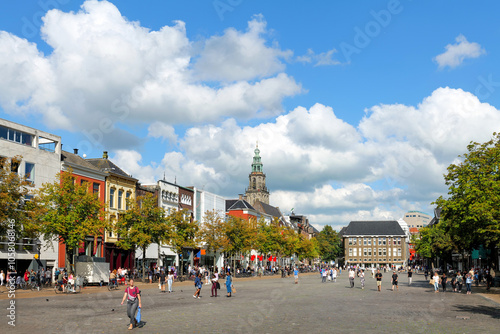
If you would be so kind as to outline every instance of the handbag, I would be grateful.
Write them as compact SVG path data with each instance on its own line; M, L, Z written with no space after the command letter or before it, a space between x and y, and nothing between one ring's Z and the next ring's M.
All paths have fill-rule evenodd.
M216 288L220 290L220 283L218 282L216 282Z
M432 279L434 278L430 279L429 284L434 285L434 279Z
M140 323L141 321L141 308L138 308L137 315L136 314L136 319L137 323Z
M231 285L231 292L235 294L236 293L236 289L235 289L234 285Z

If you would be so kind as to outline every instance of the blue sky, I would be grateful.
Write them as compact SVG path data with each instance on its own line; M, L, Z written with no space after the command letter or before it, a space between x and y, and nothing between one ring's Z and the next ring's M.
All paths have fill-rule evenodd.
M308 215L319 228L326 223L339 227L354 219L399 219L406 210L433 211L430 203L446 191L442 176L447 166L465 151L468 141L487 141L500 124L499 26L495 23L500 4L489 0L480 5L465 1L420 2L414 1L307 2L271 1L80 1L56 0L27 2L3 2L0 6L0 92L0 117L63 136L64 149L78 148L89 157L100 156L105 149L127 171L147 183L164 176L232 198L245 190L255 143L258 139L273 205Z

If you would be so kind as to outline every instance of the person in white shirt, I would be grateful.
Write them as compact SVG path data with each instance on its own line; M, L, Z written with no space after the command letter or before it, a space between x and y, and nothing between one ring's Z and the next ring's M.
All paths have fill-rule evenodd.
M354 285L355 273L354 269L351 268L349 271L349 275L350 287L353 288L354 288Z
M337 270L335 267L333 270L333 281L336 282L337 274Z
M5 275L3 270L1 270L0 275L0 286L3 285L4 285Z

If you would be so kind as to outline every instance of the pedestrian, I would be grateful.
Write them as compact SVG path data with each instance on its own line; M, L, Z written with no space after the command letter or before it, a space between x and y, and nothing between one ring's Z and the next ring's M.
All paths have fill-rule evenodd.
M333 281L336 282L337 274L337 269L335 268L333 268Z
M467 273L465 281L466 281L466 294L471 294L472 280L473 282L472 275L469 273Z
M377 269L377 274L376 272L375 277L377 284L377 288L379 292L381 292L381 288L382 278L383 276L381 272L380 273L380 269Z
M362 269L359 274L361 286L361 289L364 289L365 282L365 278L364 269Z
M165 293L166 292L165 289L166 274L165 274L164 270L161 270L160 275L159 273L159 277L160 291L161 293Z
M200 296L202 285L202 274L200 273L196 276L194 284L197 290L193 296L195 298L201 299L200 298L202 297Z
M209 271L206 267L204 271L205 281L205 285L209 285L210 284L209 281Z
M322 283L325 283L326 281L327 273L324 267L323 269L322 267L321 271L322 279Z
M408 273L408 285L411 285L412 281L412 277L413 273L411 268L409 268Z
M299 271L297 267L296 268L295 266L294 271L295 284L298 284L298 277Z
M172 286L174 278L174 271L171 269L168 276L167 275L168 291L170 294L172 291Z
M218 273L213 273L211 279L212 282L211 295L212 293L211 297L217 297L218 281ZM215 290L215 295L214 293Z
M231 297L232 289L232 279L230 271L228 271L226 277L226 283L225 281L227 292L227 297Z
M452 291L455 292L457 291L456 284L456 276L458 275L454 274L452 277L451 281Z
M447 279L448 279L446 275L446 273L443 273L442 277L441 278L441 283L443 291L444 292L446 292L447 283Z
M456 281L458 293L461 293L463 282L463 278L460 271L457 272Z
M393 270L392 281L392 291L394 291L394 287L396 287L397 292L398 290L398 275L395 270L394 272Z
M486 290L490 290L490 289L492 282L492 275L491 275L489 270L487 270L486 273L485 277L486 281Z
M136 316L136 312L138 308L142 308L140 292L139 288L136 286L134 286L134 282L133 278L129 278L128 286L125 291L121 304L122 306L127 298L127 315L130 320L130 324L128 328L130 331L137 325Z
M351 268L349 271L349 276L348 274L349 278L350 286L352 288L354 288L355 271Z
M434 271L433 281L435 292L435 293L439 293L439 286L440 280L437 270L435 273Z
M0 286L3 286L4 285L5 275L3 270L1 270L0 273Z
M426 281L427 281L429 273L428 269L426 268L424 272L424 276Z

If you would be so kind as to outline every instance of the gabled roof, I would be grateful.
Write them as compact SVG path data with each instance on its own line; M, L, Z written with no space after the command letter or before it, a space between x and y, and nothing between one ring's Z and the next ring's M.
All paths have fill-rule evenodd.
M61 160L63 163L67 163L72 165L76 165L97 171L101 171L100 170L92 164L90 162L76 154L71 153L63 150L61 153Z
M97 158L93 159L86 159L87 161L100 170L104 172L111 173L121 176L136 180L131 176L126 173L109 159L101 158Z
M344 235L345 231L347 228L345 225L344 227L342 227L340 231L338 233L339 237L342 237Z
M370 235L383 235L387 236L392 235L398 235L405 236L405 233L397 221L351 221L345 230L343 236Z
M247 201L238 199L236 200L226 200L226 212L230 211L231 210L246 210L250 209L255 211L255 210Z
M281 212L280 212L279 208L275 207L257 200L254 205L255 208L260 211L261 208L262 210L262 212L273 217L281 218L282 216Z

